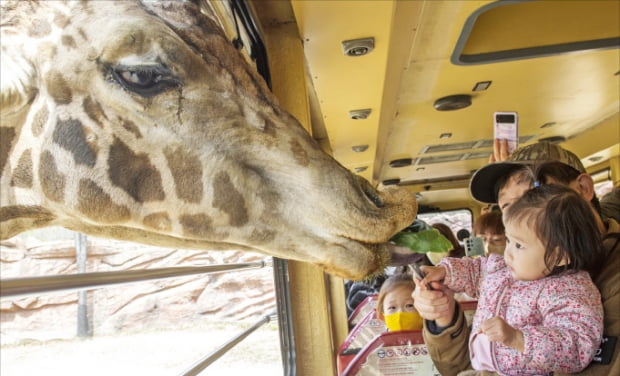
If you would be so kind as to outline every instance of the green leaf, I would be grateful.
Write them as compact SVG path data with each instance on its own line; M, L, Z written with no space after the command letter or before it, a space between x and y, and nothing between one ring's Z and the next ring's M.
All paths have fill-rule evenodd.
M447 252L453 248L451 242L441 234L438 230L431 227L430 229L418 232L402 231L398 233L391 239L395 244L408 248L417 253L438 252Z

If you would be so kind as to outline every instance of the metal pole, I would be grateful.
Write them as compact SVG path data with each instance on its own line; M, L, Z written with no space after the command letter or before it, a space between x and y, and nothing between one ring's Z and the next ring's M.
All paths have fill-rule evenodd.
M87 302L87 290L79 290L78 293L77 330L77 337L86 337L90 336ZM77 266L77 272L82 274L86 272L87 262L87 238L85 234L76 232L75 235L76 262Z
M231 349L259 327L269 322L274 317L275 319L275 312L265 316L251 327L230 340L214 351L195 363L187 370L180 375L184 376L195 376L199 374L207 367Z
M271 264L270 260L246 263L224 264L195 267L177 267L141 270L130 271L96 272L68 275L20 278L0 280L0 298L4 298L60 291L72 291L106 286L118 284L176 277L205 273L216 273L235 270L261 268Z

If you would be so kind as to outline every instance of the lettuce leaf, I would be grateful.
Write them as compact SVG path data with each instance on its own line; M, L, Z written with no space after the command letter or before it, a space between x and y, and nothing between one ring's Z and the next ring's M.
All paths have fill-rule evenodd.
M447 252L453 248L452 243L436 229L432 227L420 220L416 220L413 224L396 234L396 235L390 239L396 244L410 249L414 252L420 253L435 252L441 253L443 252Z

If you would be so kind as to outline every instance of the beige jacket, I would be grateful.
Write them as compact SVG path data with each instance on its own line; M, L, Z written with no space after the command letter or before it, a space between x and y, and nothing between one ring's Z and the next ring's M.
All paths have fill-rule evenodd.
M606 365L592 362L584 371L570 375L596 376L620 375L620 230L620 226L614 219L610 219L606 222L607 228L607 234L604 244L608 252L607 261L601 272L594 280L601 293L604 310L604 335L619 337L610 363ZM456 376L462 371L471 369L468 347L469 332L464 315L459 305L457 303L457 319L454 325L446 328L439 334L432 334L428 327L429 323L425 321L423 335L431 357L438 371L444 376ZM464 372L463 375L474 374ZM492 375L487 372L483 375ZM555 375L564 375L557 372Z

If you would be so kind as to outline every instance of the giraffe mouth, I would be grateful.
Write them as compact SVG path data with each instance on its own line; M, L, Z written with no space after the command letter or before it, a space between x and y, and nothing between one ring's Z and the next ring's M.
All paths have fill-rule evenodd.
M384 208L385 204L377 191L372 187L368 181L358 176L359 185L360 183L360 188L363 193L368 200L370 200L376 208Z

